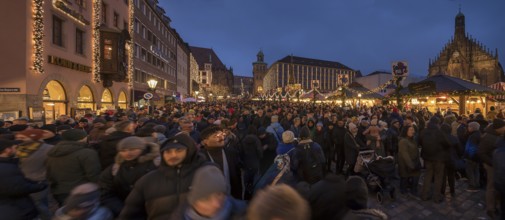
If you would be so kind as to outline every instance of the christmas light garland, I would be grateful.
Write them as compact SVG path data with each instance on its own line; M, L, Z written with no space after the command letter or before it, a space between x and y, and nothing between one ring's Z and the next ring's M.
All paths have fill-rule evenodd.
M134 40L134 8L135 10L134 2L133 0L129 0L129 31L128 29L130 36L130 47L128 51L128 85L131 89L133 86L133 75L134 71L133 64L133 60L135 47Z
M101 9L101 0L93 0L93 54L93 78L94 82L99 82L101 81L100 72L100 67L101 63L100 62L100 39Z
M44 35L43 12L44 14L42 3L43 5L44 0L34 0L33 3L34 5L33 10L33 17L34 21L33 28L33 34L34 52L33 65L32 69L37 73L42 74L44 73L43 64L44 60L43 55L43 39Z

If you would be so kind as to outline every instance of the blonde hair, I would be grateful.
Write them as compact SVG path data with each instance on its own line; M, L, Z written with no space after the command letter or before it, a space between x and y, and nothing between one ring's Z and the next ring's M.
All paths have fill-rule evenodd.
M255 197L252 200L247 211L247 220L269 220L273 219L292 220L310 220L310 209L306 200L292 188L284 184L279 185L269 186L269 187L257 193Z

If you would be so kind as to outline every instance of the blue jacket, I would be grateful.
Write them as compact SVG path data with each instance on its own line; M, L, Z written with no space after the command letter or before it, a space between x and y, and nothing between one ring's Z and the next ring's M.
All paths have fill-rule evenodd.
M266 129L266 132L273 134L273 135L277 141L277 143L282 143L282 135L284 131L284 129L281 125L281 124L277 122L273 122L275 123L271 123Z

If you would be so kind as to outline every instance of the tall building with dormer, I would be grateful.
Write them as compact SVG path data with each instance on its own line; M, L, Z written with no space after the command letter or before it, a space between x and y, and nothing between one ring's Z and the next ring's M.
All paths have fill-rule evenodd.
M199 72L196 78L198 81L198 87L204 92L209 93L213 92L215 96L220 95L224 96L230 93L233 89L233 71L231 67L227 68L219 58L213 49L209 48L205 48L190 46L190 50L198 64Z
M497 82L501 82L505 80L503 68L499 62L497 49L491 50L467 33L465 29L465 16L461 11L456 15L455 22L455 30L454 35L448 43L444 47L438 56L432 61L430 58L429 65L429 76L440 74L448 75L488 86Z

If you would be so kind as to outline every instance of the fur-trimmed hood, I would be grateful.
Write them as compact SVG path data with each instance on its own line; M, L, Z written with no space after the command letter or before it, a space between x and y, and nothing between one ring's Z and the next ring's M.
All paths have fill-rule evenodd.
M142 154L136 159L137 163L142 163L146 162L151 161L157 166L161 165L160 164L161 159L160 154L160 147L158 144L152 143L146 143L146 148ZM119 153L117 153L115 159L115 163L113 164L112 171L113 174L116 174L121 164L125 162L125 160L121 157Z

